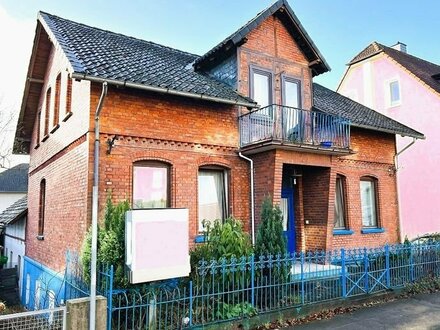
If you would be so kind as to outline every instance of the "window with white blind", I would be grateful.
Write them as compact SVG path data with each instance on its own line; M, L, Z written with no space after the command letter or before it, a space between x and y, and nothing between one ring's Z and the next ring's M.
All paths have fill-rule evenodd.
M199 231L204 231L206 228L206 224L212 223L216 220L223 220L227 218L228 214L228 195L227 172L222 169L217 169L201 168L198 173L198 215Z

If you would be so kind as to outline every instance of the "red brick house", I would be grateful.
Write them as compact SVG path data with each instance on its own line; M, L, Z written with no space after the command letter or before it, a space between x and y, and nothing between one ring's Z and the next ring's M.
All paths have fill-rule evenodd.
M260 207L265 194L283 209L290 251L378 245L398 242L398 208L394 170L395 134L423 138L422 134L313 82L313 77L329 71L329 67L286 1L279 0L203 56L199 56L149 42L94 28L45 13L39 13L34 44L16 137L17 146L24 146L24 152L30 153L28 218L26 252L29 260L37 261L54 270L63 269L65 250L78 250L91 221L91 192L93 167L94 117L104 81L109 85L101 115L101 148L99 173L100 213L110 190L114 201L128 199L134 207L183 207L189 209L190 223L189 230L190 244L194 244L202 230L201 221L232 216L242 220L246 229L252 231L251 200L255 201L255 227L258 227ZM251 195L251 179L255 191Z

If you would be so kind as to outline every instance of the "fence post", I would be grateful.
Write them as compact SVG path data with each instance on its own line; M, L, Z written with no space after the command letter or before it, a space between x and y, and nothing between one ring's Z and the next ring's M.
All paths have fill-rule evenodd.
M345 254L345 250L343 247L341 250L341 278L342 292L343 298L346 298L347 296L346 277L346 265Z
M69 251L66 251L66 264L64 280L64 294L63 299L64 297L64 303L66 303L67 299L67 287L68 279L67 279L69 272L70 259L69 256Z
M251 303L252 307L255 307L255 271L255 267L254 256L252 253L251 260Z
M193 310L193 281L191 280L189 284L189 319L189 326L192 326L193 324L193 314L192 316Z
M110 330L112 329L112 311L113 307L112 305L113 285L113 278L114 272L113 265L110 265L110 269L106 272L107 276L108 274L109 280L107 295L107 329Z
M409 247L410 251L410 281L413 282L414 282L415 278L414 273L414 266L413 251L413 247L412 245Z
M391 288L390 273L390 259L389 246L387 243L385 246L385 258L386 276L386 285L389 290Z
M301 304L304 305L305 303L305 287L304 270L304 252L301 252L300 256L301 266Z
M369 261L367 252L367 248L364 248L364 271L365 269L364 277L365 275L364 282L365 292L368 293L369 293L369 275L368 277L369 268L368 261Z

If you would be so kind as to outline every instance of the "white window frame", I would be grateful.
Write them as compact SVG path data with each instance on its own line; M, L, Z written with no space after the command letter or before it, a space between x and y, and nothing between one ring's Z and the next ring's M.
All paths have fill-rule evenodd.
M229 215L229 189L228 170L223 168L217 167L201 167L198 169L197 176L198 190L197 201L198 213L197 217L198 221L198 231L202 233L206 231L206 229L203 225L204 220L208 221L212 223L216 220L220 220L224 221ZM223 172L224 197L224 201L225 205L223 207L223 219L200 219L200 212L199 195L200 197L199 180L200 172L205 172L203 171L210 172Z
M365 228L380 228L379 223L380 212L379 211L379 197L378 193L379 189L378 184L378 180L376 179L377 178L365 176L367 177L362 177L359 182L360 188L361 213L362 227ZM364 209L365 205L363 205L362 190L362 182L370 182L371 186L373 189L373 195L372 204L369 208L374 208L374 213L372 213L374 216L374 222L376 222L372 225L368 225L364 224L363 207Z
M395 77L395 78L390 79L385 82L385 90L386 104L388 108L390 108L398 106L402 104L402 88L401 83L399 77ZM399 98L398 100L393 102L391 99L391 84L395 82L399 83L398 84L399 90Z

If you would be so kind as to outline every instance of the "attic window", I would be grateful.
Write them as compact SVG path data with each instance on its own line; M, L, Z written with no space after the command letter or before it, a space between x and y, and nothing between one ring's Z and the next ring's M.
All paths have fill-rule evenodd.
M439 73L432 75L432 78L438 81L440 81L440 73Z
M398 105L401 103L401 97L400 84L398 80L394 80L389 82L389 105L390 107Z

